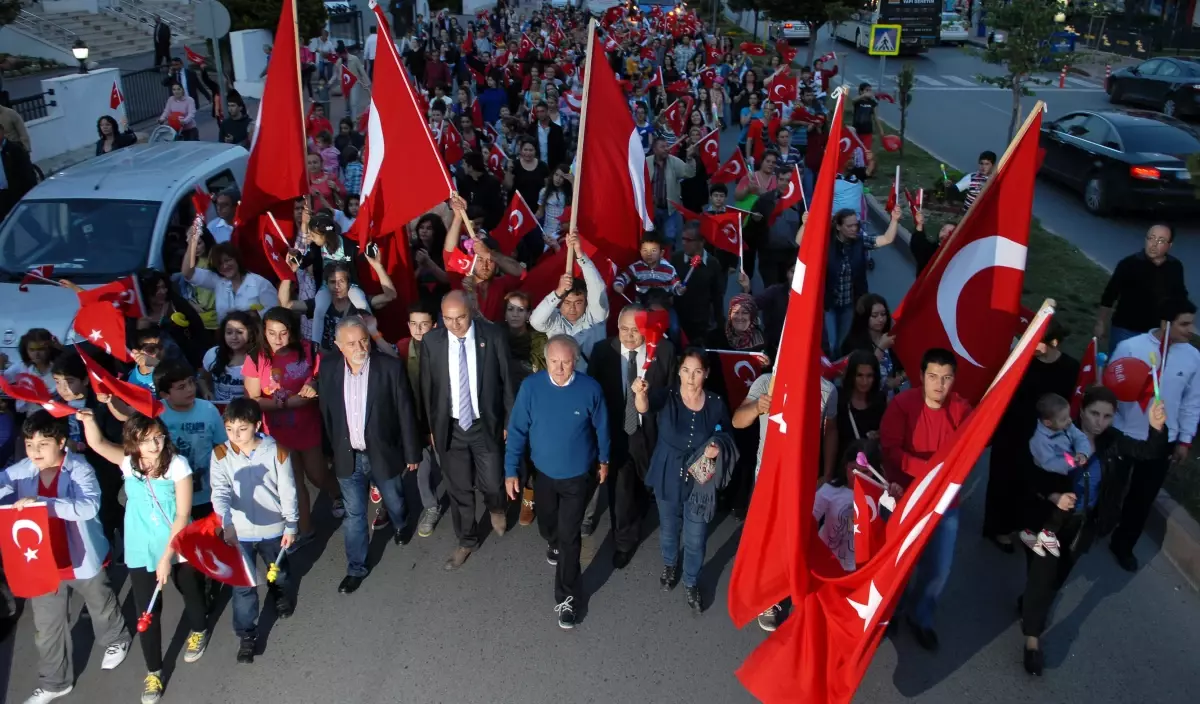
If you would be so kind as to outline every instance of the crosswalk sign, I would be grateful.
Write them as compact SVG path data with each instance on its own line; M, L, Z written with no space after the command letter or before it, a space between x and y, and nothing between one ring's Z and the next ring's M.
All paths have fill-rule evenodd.
M873 56L895 56L899 55L901 26L894 24L876 24L871 26L869 54Z

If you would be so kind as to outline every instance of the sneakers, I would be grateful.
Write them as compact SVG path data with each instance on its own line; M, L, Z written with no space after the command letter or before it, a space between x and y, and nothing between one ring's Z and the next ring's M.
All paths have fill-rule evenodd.
M574 598L569 596L561 603L555 606L555 610L558 615L558 624L560 628L565 630L574 629L576 622L575 611L572 603Z
M1027 530L1023 530L1019 535L1021 542L1036 555L1040 557L1045 556L1046 552L1038 536Z
M377 488L373 485L371 485L370 490L370 502L373 504L378 504L382 502L382 497L380 493Z
M780 606L777 604L770 607L757 617L757 621L760 628L767 632L773 632L778 628L779 616L781 611Z
M108 646L105 651L101 666L102 670L112 670L119 666L127 657L130 644L127 640L126 642L114 643Z
M1054 532L1045 530L1039 532L1037 537L1038 541L1049 554L1055 557L1060 557L1060 544Z
M236 661L240 664L253 664L256 647L256 639L252 636L245 636L240 639L239 646L236 657Z
M662 591L669 591L673 589L678 582L679 576L678 568L674 566L665 566L660 576L660 584Z
M187 639L184 657L184 663L193 663L199 660L203 655L206 649L207 645L208 636L206 632L191 632Z
M73 686L68 685L65 689L54 692L48 691L41 688L35 689L31 696L25 700L24 704L45 704L52 701L67 695L73 690Z
M384 527L390 524L390 518L387 511L381 507L377 512L372 522L372 529L376 530Z
M421 514L418 524L417 533L420 537L428 537L432 535L441 515L440 508L437 504L424 509Z
M703 608L701 596L698 586L690 585L685 585L685 596L688 605L694 615L702 614Z
M345 510L343 498L337 498L332 500L331 515L336 519L342 519L345 515Z
M143 693L141 699L141 704L156 704L161 700L163 692L163 682L160 672L150 672L145 676Z
M526 488L523 492L519 521L519 525L524 526L530 525L534 522L536 514L535 512L534 493L532 489Z
M282 589L274 585L268 585L268 595L273 601L278 619L285 620L293 615L295 606L293 602Z
M548 545L546 555L546 562L552 566L556 566L558 563L560 551L552 545Z

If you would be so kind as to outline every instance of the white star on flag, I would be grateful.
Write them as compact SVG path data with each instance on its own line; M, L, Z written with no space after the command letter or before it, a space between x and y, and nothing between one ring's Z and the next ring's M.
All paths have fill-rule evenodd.
M29 562L38 559L38 551L32 548L28 548L24 554L25 559Z
M882 597L873 580L869 584L869 594L866 604L859 603L847 597L847 600L857 613L864 621L864 632L866 631L876 612L882 603Z
M89 335L89 339L94 343L95 343L102 339L104 334L99 330L93 329Z

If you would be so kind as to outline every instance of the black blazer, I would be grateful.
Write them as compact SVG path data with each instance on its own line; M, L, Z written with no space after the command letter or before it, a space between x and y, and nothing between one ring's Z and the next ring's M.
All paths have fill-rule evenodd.
M376 351L371 351L368 375L367 408L364 433L372 472L377 482L395 477L406 470L406 464L417 464L421 461L422 447L417 433L415 411L404 362ZM317 382L319 405L324 427L332 449L335 474L339 477L349 477L355 469L344 401L345 359L337 350L324 354L321 361Z
M11 135L5 140L0 148L0 157L8 183L5 196L12 201L8 205L14 205L30 190L35 186L37 179L29 153L20 142L16 140L15 135Z
M626 387L622 375L622 368L627 362L626 352L616 336L597 342L589 355L588 374L600 383L609 415L611 463L615 468L632 458L644 473L657 440L656 413L644 414L640 433L629 436L624 431L626 400ZM675 346L664 337L658 344L654 361L646 371L645 378L651 390L670 388L674 381L677 369Z
M551 169L566 162L566 146L564 132L561 126L551 122L547 142L547 153L542 153L538 136L538 124L535 120L527 129L527 134L533 141L539 152L539 158Z
M475 422L484 424L485 434L496 452L503 449L503 435L514 400L514 390L509 374L509 348L505 332L494 324L478 320L473 320L476 352L479 417ZM445 327L437 327L421 339L420 364L420 393L435 448L442 455L448 450L452 430L450 384L448 361L449 348L448 331Z

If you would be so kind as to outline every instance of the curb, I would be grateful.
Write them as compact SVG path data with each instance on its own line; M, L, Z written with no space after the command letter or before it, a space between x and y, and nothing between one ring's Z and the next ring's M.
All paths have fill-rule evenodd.
M1164 554L1193 590L1200 592L1200 523L1164 490L1160 490L1146 525L1146 531L1160 546ZM889 218L883 206L873 195L867 194L866 198L869 210L869 218L873 226L886 228ZM898 249L910 264L915 264L911 251L912 233L900 225L897 234L908 246Z

